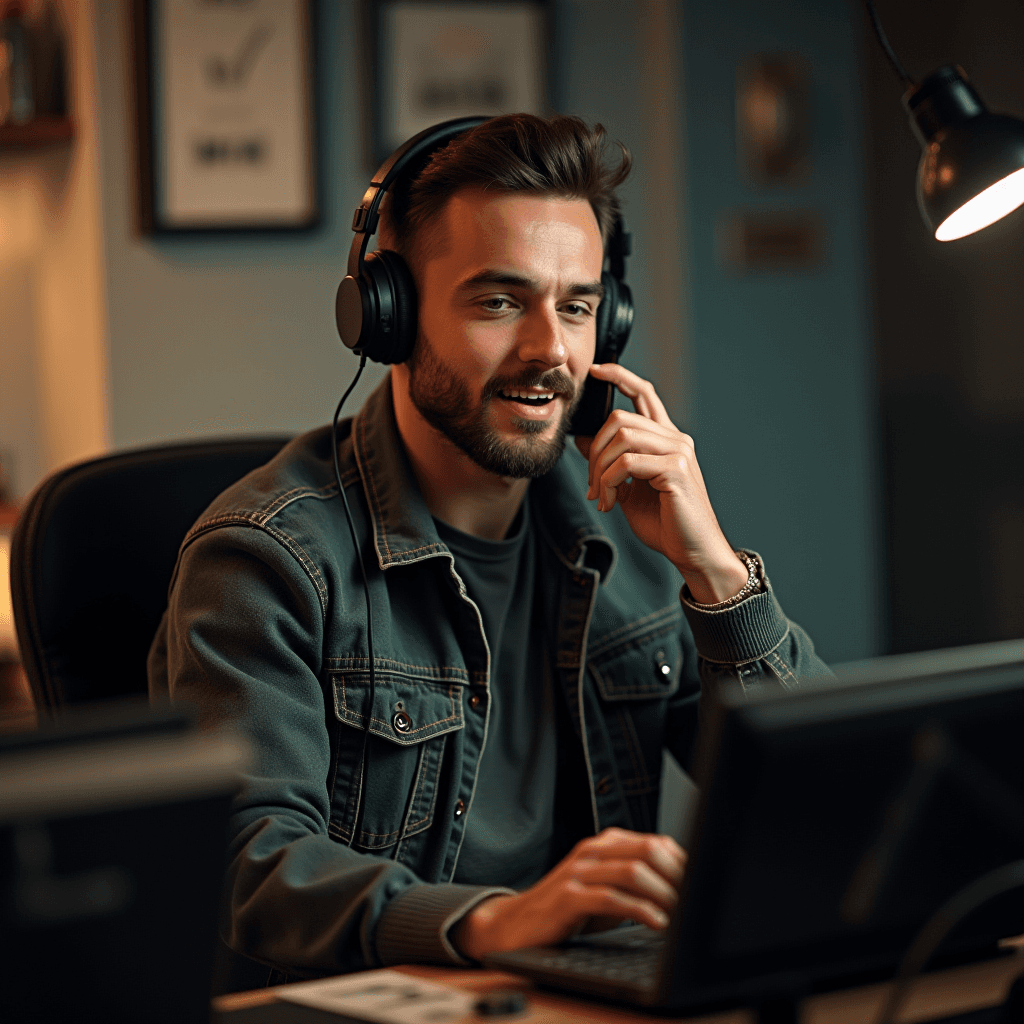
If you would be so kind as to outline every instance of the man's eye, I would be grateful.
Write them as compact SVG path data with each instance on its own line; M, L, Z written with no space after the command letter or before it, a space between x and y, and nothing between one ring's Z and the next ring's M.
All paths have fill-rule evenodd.
M568 315L576 317L582 317L590 315L590 309L587 305L579 303L570 303L562 308Z
M481 305L489 311L502 311L510 306L510 302L507 298L501 297L493 297L483 300Z

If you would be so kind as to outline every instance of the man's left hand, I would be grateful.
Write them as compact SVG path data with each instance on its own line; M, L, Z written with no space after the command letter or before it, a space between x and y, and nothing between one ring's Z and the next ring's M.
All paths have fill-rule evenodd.
M713 511L696 457L693 440L674 425L652 384L616 363L592 365L590 372L595 378L612 384L633 403L635 412L615 408L594 438L576 438L576 445L589 462L588 500L597 499L599 511L608 512L618 503L637 537L651 548L664 554L681 572L695 601L712 604L737 594L747 581L748 571L724 536Z

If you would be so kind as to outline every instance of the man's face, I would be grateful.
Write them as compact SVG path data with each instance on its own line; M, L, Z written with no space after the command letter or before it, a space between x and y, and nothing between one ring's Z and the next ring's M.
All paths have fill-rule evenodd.
M418 337L409 365L411 399L425 419L486 470L505 477L533 477L549 472L563 452L567 427L593 360L603 252L599 227L588 201L495 194L470 189L453 196L436 222L425 228L424 261L417 276L419 299Z

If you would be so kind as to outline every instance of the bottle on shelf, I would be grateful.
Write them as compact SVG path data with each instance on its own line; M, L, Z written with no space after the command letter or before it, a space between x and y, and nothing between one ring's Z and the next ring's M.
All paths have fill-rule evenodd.
M68 115L66 59L66 38L61 19L52 0L46 0L37 11L35 20L30 27L29 37L32 44L31 49L34 83L35 112L37 117L41 115L63 117Z
M0 70L6 65L6 71L0 71L0 123L24 124L32 119L35 114L29 32L25 23L23 5L17 0L9 0L0 10Z
M0 125L6 123L10 115L11 99L11 78L12 48L5 38L0 35Z

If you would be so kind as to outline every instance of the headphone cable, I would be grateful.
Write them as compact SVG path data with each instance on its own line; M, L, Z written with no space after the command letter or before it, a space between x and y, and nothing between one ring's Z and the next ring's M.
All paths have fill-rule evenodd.
M370 691L369 708L367 712L360 758L360 796L348 846L353 846L357 835L365 801L364 797L368 781L367 746L375 698L375 680L371 602L367 574L361 548L357 538L350 508L342 481L340 470L337 427L342 406L358 382L366 363L366 356L362 355L354 378L337 405L332 421L332 446L335 475L361 573L366 606L367 644L369 663Z

